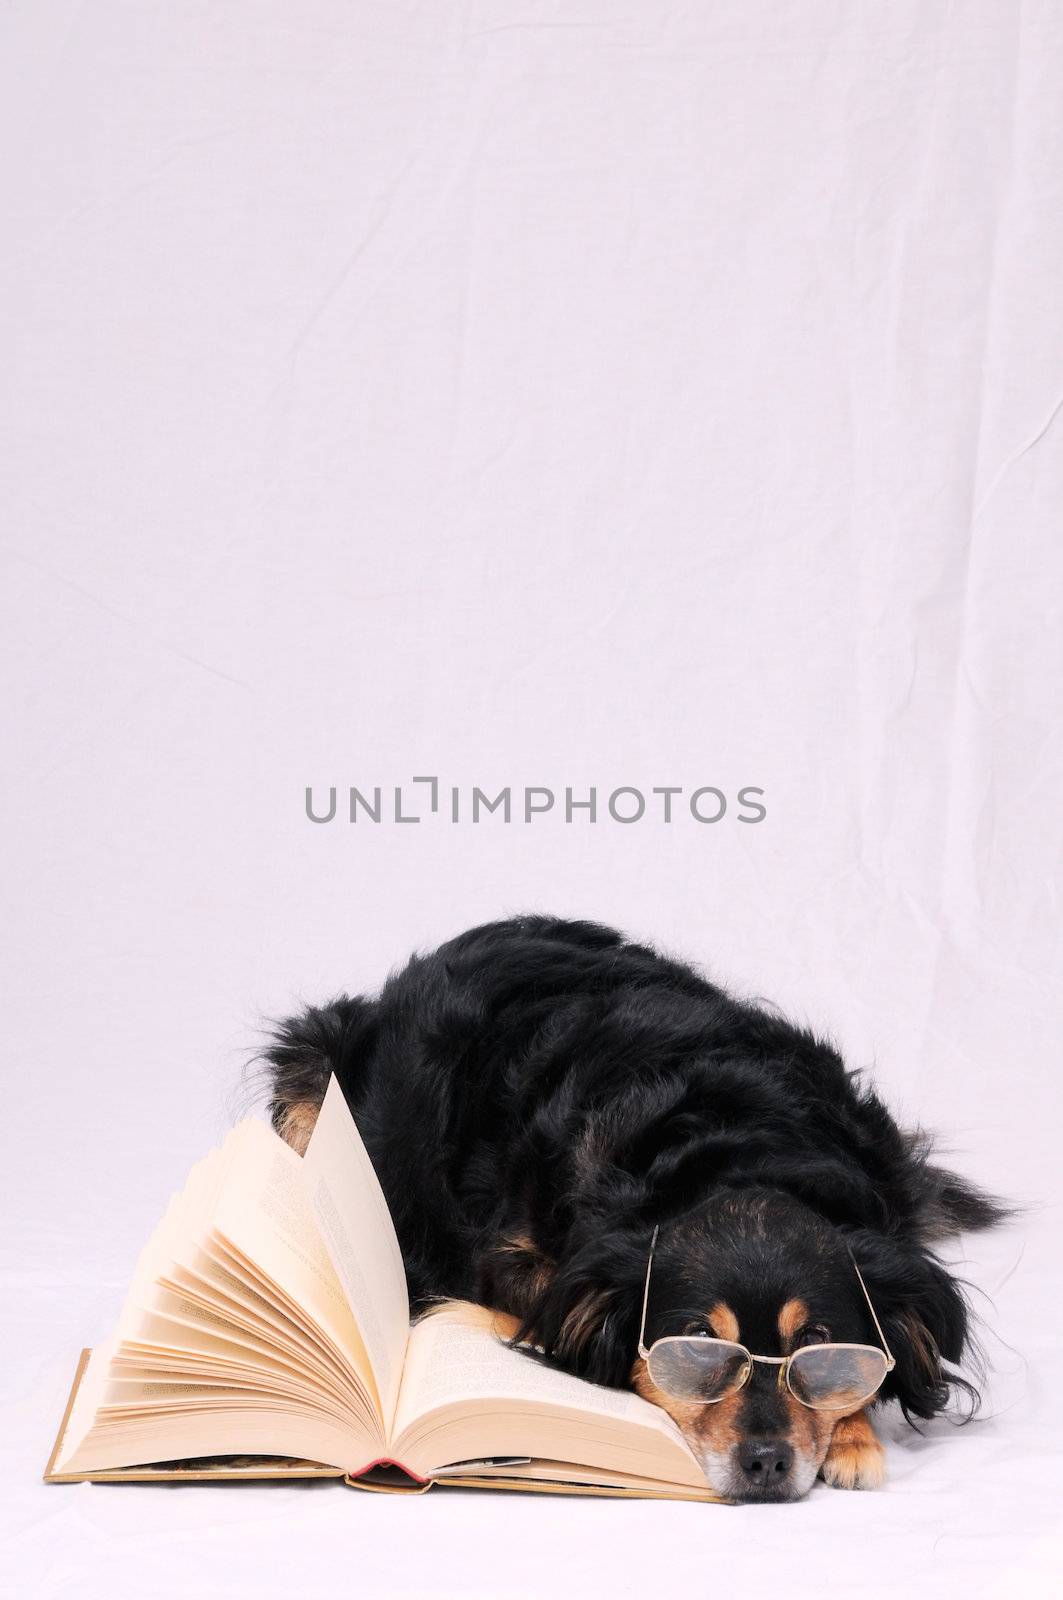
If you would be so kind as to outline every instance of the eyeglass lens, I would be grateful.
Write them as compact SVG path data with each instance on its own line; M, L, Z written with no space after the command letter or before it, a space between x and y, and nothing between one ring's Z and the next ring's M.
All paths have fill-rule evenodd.
M789 1366L788 1379L791 1390L800 1401L813 1408L842 1409L857 1405L878 1390L886 1374L885 1354L870 1347L806 1346L796 1352Z
M741 1385L747 1374L750 1361L745 1350L737 1344L703 1339L669 1338L651 1347L648 1362L649 1374L656 1386L675 1398L709 1402L720 1399Z

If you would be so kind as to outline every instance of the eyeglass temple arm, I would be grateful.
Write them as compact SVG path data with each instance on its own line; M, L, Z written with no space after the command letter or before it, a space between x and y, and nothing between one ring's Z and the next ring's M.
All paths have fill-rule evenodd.
M896 1364L880 1323L864 1280L850 1247L848 1253L866 1302L877 1333L882 1345L888 1363L887 1370L893 1370Z
M638 1346L638 1354L645 1359L648 1355L644 1340L646 1322L648 1306L648 1298L653 1257L659 1233L659 1224L654 1229L651 1242L645 1278Z

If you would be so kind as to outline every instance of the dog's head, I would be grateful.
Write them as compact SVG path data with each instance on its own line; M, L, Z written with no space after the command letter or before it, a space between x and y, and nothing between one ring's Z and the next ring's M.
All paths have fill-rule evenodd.
M780 1359L807 1345L844 1344L882 1348L847 1247L839 1233L799 1201L781 1193L743 1190L718 1196L663 1230L654 1259L646 1323L645 1346L670 1335L704 1335L739 1343L754 1355ZM822 1410L807 1406L790 1390L780 1361L754 1362L746 1383L712 1403L675 1397L657 1386L646 1362L639 1356L630 1373L634 1388L674 1417L714 1489L730 1498L761 1501L797 1499L810 1489L822 1465L837 1421L857 1407Z
M865 1229L841 1230L787 1192L740 1187L721 1191L661 1228L654 1256L645 1329L645 1347L666 1336L703 1334L740 1343L753 1355L783 1357L808 1344L835 1343L883 1347L853 1264L859 1267L895 1363L876 1398L897 1397L907 1416L930 1417L945 1407L951 1383L970 1388L941 1364L960 1360L967 1336L967 1310L959 1287L922 1245ZM859 1407L826 1411L805 1406L785 1384L781 1365L755 1362L742 1388L710 1403L675 1398L658 1387L637 1348L650 1235L626 1231L592 1241L550 1285L553 1309L539 1325L548 1353L558 1364L599 1382L630 1385L673 1417L716 1491L729 1498L761 1501L798 1499L809 1490L821 1468L837 1423Z

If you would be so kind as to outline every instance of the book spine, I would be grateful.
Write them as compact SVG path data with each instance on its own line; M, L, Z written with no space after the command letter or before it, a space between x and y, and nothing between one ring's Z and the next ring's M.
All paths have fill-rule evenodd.
M356 1469L351 1470L345 1475L347 1483L352 1486L377 1490L388 1490L395 1492L420 1493L431 1487L433 1480L426 1478L415 1472L403 1463L392 1458L383 1457L375 1459Z

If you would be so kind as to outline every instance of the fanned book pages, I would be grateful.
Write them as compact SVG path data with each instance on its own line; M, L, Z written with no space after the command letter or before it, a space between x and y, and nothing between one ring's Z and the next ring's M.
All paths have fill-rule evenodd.
M634 1394L596 1386L555 1371L506 1344L485 1308L450 1301L412 1325L401 1253L383 1194L339 1086L333 1079L303 1158L261 1123L246 1121L194 1168L143 1251L113 1337L83 1357L46 1476L49 1481L337 1476L361 1487L415 1489L437 1484L717 1500L672 1419Z

